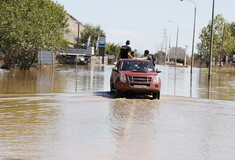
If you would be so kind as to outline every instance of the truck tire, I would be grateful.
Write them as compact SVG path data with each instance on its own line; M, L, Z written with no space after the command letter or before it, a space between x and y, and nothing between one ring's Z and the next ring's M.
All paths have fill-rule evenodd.
M157 92L153 93L153 99L157 99L160 100L160 92Z
M115 92L115 97L117 98L121 98L121 92L120 91L116 89Z
M110 83L110 93L113 93L115 89L112 83Z

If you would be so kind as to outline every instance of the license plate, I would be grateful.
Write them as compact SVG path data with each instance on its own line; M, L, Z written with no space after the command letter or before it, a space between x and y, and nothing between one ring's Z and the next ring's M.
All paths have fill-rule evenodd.
M133 85L134 88L147 88L147 85Z

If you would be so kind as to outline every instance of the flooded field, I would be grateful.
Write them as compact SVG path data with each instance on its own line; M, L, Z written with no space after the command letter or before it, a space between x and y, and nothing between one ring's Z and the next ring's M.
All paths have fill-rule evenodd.
M233 75L215 75L210 92L208 90L205 70L194 69L193 82L193 98L189 98L189 68L177 68L176 82L174 82L174 67L158 66L163 71L160 75L162 80L162 92L161 100L152 100L145 97L136 97L129 99L123 98L117 99L109 93L109 78L112 66L99 66L93 67L79 66L76 71L74 66L62 66L53 68L48 67L41 70L19 71L12 71L0 70L0 158L47 160L75 160L79 159L86 160L120 160L157 160L199 160L203 159L210 160L234 160L235 154L235 145L233 141L235 137L235 88ZM209 92L211 99L207 99Z

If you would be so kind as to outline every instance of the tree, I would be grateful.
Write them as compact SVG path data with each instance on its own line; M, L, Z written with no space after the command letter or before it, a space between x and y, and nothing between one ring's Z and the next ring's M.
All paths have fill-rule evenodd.
M213 57L217 60L222 58L222 56L229 54L234 50L234 38L232 37L231 26L229 23L227 23L225 19L220 14L216 16L214 22L214 28L213 37L214 35L213 42ZM198 53L207 61L209 61L210 54L210 50L211 30L211 22L209 22L209 24L201 30L200 36L199 37L201 41L201 42L197 44Z
M232 22L230 26L233 38L234 36L235 38L235 22Z
M230 24L231 32L232 30L232 35L235 42L235 22L233 22ZM235 55L235 50L234 48L230 55L232 58L232 55Z
M81 38L79 46L79 48L86 48L86 45L89 37L91 36L91 46L96 46L98 36L105 36L105 34L103 30L102 30L100 26L94 26L89 24L85 24L84 26L84 30L81 33Z
M159 51L155 54L157 58L157 64L164 64L165 62L166 57L166 53L163 51Z
M107 42L106 47L105 51L106 49L106 54L111 55L113 55L118 56L118 55L120 51L121 46L117 45L113 43L108 43Z
M37 62L37 55L38 51L43 50L59 51L65 47L70 43L64 39L63 34L66 30L68 18L67 19L67 14L62 6L57 3L50 0L10 0L0 0L0 50L3 54L4 67L8 69L18 67L21 69L28 69Z

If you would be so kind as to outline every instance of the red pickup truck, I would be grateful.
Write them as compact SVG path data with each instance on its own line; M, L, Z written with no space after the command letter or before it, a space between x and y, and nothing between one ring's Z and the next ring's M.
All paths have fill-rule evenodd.
M111 92L114 92L117 98L124 97L127 95L146 94L152 95L153 100L154 99L160 99L161 81L160 77L157 75L162 71L156 70L151 61L147 60L137 59L120 59L117 63L112 69L112 71L110 79L110 88Z

